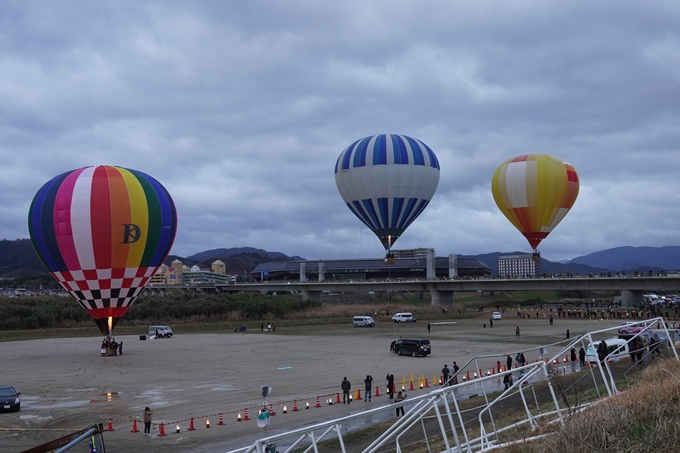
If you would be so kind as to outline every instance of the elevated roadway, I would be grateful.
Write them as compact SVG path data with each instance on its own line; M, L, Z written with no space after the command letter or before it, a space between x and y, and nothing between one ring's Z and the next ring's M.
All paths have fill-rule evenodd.
M449 305L454 302L455 292L490 291L621 291L623 305L627 306L643 301L643 294L651 292L662 293L680 292L680 275L672 274L663 276L597 277L544 278L472 279L435 280L416 279L405 281L333 281L311 282L265 282L210 285L187 285L153 286L145 288L144 295L161 294L169 289L180 289L209 293L227 293L258 292L264 294L275 292L287 292L296 291L303 294L303 298L320 301L324 292L350 293L385 292L430 292L433 305Z

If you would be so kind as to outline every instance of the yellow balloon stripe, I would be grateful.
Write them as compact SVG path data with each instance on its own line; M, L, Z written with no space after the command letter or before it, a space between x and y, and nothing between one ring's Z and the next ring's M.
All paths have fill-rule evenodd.
M130 249L127 260L126 268L134 268L139 267L145 248L147 240L149 224L147 200L143 188L135 176L130 172L123 168L117 167L124 179L127 187L130 200L131 223L139 227L139 239L130 244Z

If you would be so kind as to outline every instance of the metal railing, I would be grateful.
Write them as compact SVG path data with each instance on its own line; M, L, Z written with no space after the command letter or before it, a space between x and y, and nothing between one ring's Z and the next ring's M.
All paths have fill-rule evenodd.
M398 419L382 434L361 451L365 453L373 453L387 449L400 453L406 441L406 434L421 426L424 437L416 442L426 445L429 450L464 453L483 452L517 442L502 435L514 429L525 427L531 432L539 426L539 422L564 424L564 418L619 392L610 364L621 355L620 348L613 351L603 361L587 366L587 372L569 387L564 388L561 377L576 369L575 364L566 365L560 360L574 348L580 346L586 349L598 344L594 338L603 339L605 335L616 331L619 326L590 332L572 339L527 349L522 352L552 350L547 358L509 370L497 373L495 366L492 371L482 372L479 363L490 358L501 357L507 354L477 356L469 360L456 375L461 382L434 390L427 394L407 399L403 404L408 409L404 416ZM274 444L278 453L286 453L300 449L305 452L318 452L321 442L337 439L341 451L348 452L343 437L355 425L365 426L393 419L396 405L392 404L333 420L258 439L248 446L227 453L270 453ZM566 394L576 385L588 381L588 377L592 378L594 390L591 401L570 402ZM518 420L502 421L494 415L494 410L504 402L517 405L524 417ZM460 402L482 394L484 399L483 404L462 409ZM542 401L537 397L535 387L545 381L550 395ZM662 322L668 340L672 338L661 317L652 320L640 321L640 325ZM516 379L505 389L500 381L506 374L517 375ZM674 344L670 340L671 357L680 361ZM480 377L466 379L471 367ZM627 340L644 336L649 329L644 329ZM599 391L602 385L607 393Z

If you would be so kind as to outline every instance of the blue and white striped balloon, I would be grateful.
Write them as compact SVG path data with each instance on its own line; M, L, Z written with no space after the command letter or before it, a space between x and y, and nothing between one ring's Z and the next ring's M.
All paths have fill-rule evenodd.
M438 186L440 170L438 159L432 150L421 141L403 135L381 134L360 139L348 147L340 154L335 167L336 184L343 199L352 212L378 236L387 251L396 240L412 222L416 219L429 203Z

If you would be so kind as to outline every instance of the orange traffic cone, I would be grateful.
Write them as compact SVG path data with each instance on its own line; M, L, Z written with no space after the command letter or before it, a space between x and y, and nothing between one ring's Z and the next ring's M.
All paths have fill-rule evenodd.
M110 417L108 424L107 431L114 431L114 429L112 424L112 420Z
M414 390L414 387L412 379L410 382L410 386L409 390L412 391Z
M341 403L340 394L338 393L336 393L336 404L340 404Z
M248 412L247 408L244 409L244 413L243 420L245 421L249 420Z
M164 425L162 421L160 424L160 428L158 436L161 437L166 435L164 429Z
M496 367L493 367L492 370L492 375L495 375L496 373Z
M377 397L381 396L379 390L379 386L376 386L375 388L376 392L375 390L375 396Z
M425 388L429 388L429 386L427 378L425 380Z
M565 355L564 363L565 361L565 363L569 361L568 359L568 355Z
M439 378L439 385L443 385L443 378L441 375Z
M224 425L222 413L220 413L219 418L218 425Z
M192 417L191 416L190 423L188 430L191 431L195 430L194 423L194 418Z
M316 398L316 403L315 407L321 407L320 401L318 395Z
M470 378L470 374L468 370L466 373L466 380L468 380L469 382Z
M273 404L270 403L270 408L269 413L270 411L270 416L272 416L276 415L276 413L273 408Z
M434 375L433 381L433 385L439 385L437 384L441 385L441 383L440 379L437 378L437 375Z
M137 421L136 416L133 421L133 426L131 432L135 433L139 432L137 426Z
M361 399L361 394L360 389L357 389L356 392L356 396L355 400L358 401Z
M294 400L294 404L293 409L294 412L299 410L297 404L296 400Z

